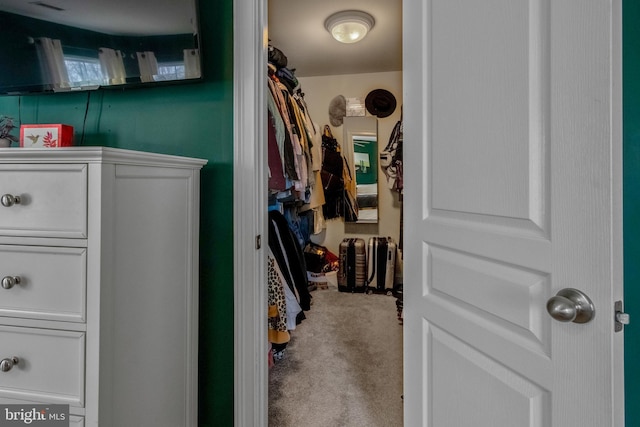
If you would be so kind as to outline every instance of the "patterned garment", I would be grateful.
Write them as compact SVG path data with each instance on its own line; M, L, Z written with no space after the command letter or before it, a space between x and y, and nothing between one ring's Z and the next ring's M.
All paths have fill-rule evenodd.
M268 336L269 342L280 344L287 343L290 339L290 335L287 328L286 318L286 300L282 281L278 273L275 259L269 253L268 260Z

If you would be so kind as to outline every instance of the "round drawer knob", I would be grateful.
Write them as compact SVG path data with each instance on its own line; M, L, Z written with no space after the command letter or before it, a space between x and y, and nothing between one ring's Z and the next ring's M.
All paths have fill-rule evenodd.
M10 289L15 285L20 284L21 280L19 276L11 277L13 276L6 276L2 279L1 284L2 288L6 289Z
M5 372L6 372L10 371L13 367L19 363L19 358L15 356L12 356L14 357L2 359L0 362L0 371Z
M15 204L20 204L21 202L20 196L16 196L9 194L5 194L1 196L0 200L1 204L5 207L10 207L14 205Z

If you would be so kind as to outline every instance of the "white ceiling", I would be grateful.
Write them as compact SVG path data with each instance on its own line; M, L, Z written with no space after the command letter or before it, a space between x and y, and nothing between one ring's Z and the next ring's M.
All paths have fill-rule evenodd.
M296 70L295 75L299 77L393 71L400 71L402 67L402 0L268 0L268 9L269 19L268 28L270 43L281 50L288 57L288 67ZM353 44L343 44L334 40L324 26L325 19L332 14L344 10L362 10L372 15L376 21L374 27L363 41Z

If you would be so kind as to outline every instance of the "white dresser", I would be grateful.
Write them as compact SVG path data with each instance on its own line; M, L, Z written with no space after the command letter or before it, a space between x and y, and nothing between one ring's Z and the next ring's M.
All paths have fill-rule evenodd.
M56 149L0 149L0 292L0 403L70 404L71 426L130 427L192 427L197 425L199 192L200 172L205 160L98 147L77 147Z

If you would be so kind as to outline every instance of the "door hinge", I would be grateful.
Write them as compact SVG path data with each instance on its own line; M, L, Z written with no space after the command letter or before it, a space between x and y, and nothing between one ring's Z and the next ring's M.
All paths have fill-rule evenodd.
M255 246L256 250L259 250L261 247L261 235L257 235L255 241Z
M614 328L615 332L620 332L624 329L624 325L628 325L630 322L630 318L629 314L623 312L623 303L621 300L615 302L614 307L614 316L615 326Z

